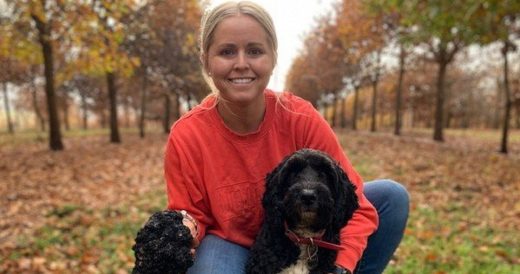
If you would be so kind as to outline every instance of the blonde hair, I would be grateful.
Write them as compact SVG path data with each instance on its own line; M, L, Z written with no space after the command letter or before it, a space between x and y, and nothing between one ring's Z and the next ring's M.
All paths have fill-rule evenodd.
M273 53L274 61L274 65L276 64L277 56L277 50L278 44L274 24L272 19L268 12L264 8L257 4L249 1L241 1L237 2L230 1L221 4L206 12L202 18L199 41L200 53L200 59L202 63L202 72L205 80L215 95L219 92L215 87L213 81L206 70L207 64L207 53L212 43L215 30L219 23L230 16L235 16L241 14L248 15L257 21L263 28L266 31L268 42Z

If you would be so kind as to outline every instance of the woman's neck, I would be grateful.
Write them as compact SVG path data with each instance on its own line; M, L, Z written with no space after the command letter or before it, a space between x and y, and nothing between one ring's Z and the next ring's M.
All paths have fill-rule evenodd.
M227 127L233 131L239 134L245 134L252 133L258 130L259 127L263 120L265 114L266 106L265 98L263 96L261 101L254 104L246 105L239 105L235 104L222 100L218 101L217 108L219 114L222 118Z

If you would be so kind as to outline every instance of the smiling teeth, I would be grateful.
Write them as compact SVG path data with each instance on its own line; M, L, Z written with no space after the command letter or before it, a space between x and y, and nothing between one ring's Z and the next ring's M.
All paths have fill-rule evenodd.
M254 79L248 78L240 78L236 79L232 79L232 82L236 84L245 84L250 82Z

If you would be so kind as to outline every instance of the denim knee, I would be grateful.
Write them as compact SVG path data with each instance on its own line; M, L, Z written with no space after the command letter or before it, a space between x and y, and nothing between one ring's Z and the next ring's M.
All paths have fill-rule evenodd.
M379 213L383 213L380 211L390 210L394 218L400 216L407 218L409 210L410 197L408 192L404 186L390 179L384 179L365 183L365 194L368 200L372 202L375 207L377 208Z
M382 190L387 196L387 201L393 205L398 208L406 209L408 212L410 196L408 192L404 186L395 181L388 179L383 179L381 185Z

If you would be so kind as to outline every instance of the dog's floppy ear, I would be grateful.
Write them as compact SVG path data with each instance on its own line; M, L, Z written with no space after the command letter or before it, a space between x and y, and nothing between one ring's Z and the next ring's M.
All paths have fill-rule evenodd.
M336 172L336 176L338 180L335 191L336 195L335 200L337 204L334 210L336 211L334 215L334 224L341 228L346 225L347 221L352 218L354 211L358 209L359 205L357 196L355 191L356 187L350 180L345 172L338 163L334 163L334 171Z
M292 179L291 176L296 174L307 165L306 161L298 154L292 154L283 159L266 177L266 192L264 195L264 199L263 204L264 208L273 204L265 202L265 198L278 198L278 200L283 199L283 196L289 186L288 182Z
M265 218L264 225L268 224L275 227L281 226L282 214L281 210L282 208L281 202L279 198L279 183L281 174L282 164L280 164L271 172L266 176L266 184L265 188L266 190L263 196L262 203L265 212L264 213Z
M300 170L304 168L307 164L301 156L297 154L293 154L283 159L275 169L266 176L266 191L264 194L262 202L265 212L266 220L263 222L274 224L284 219L282 209L283 198L289 185L288 183L291 179L291 175L296 174Z

